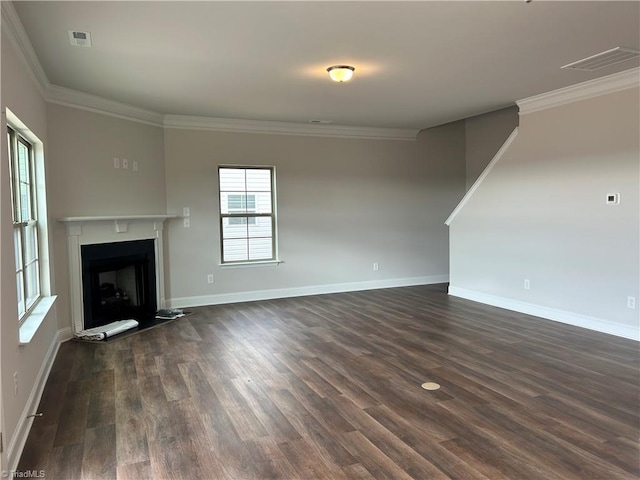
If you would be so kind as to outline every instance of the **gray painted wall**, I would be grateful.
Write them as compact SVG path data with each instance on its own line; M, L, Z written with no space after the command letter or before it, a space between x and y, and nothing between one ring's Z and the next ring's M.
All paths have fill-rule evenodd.
M165 211L166 205L163 128L69 107L49 103L47 107L49 135L48 151L55 168L51 171L52 205L53 213L58 216L108 215L124 213L153 214ZM129 160L129 169L114 168L113 157ZM133 171L132 164L134 160L138 162L138 172Z
M637 338L638 326L638 309L627 308L627 296L640 297L639 219L640 129L638 112L640 108L639 90L635 88L521 116L519 135L451 224L451 290L495 300L505 306L534 306L539 310L585 326ZM619 206L605 205L606 193L621 192L622 202ZM531 290L523 289L524 279L530 279Z
M167 226L168 268L167 295L174 305L191 305L270 296L280 296L448 279L448 231L441 224L463 193L464 177L459 171L464 169L464 128L462 123L422 132L416 142L219 132L170 129L165 130L165 153L168 212L180 214L185 206L191 210L191 228L183 228L181 221L170 221ZM218 164L271 165L276 166L278 228L280 265L239 268L220 267L217 183ZM434 193L454 187L457 194L440 196ZM206 277L214 273L215 284L207 284ZM380 270L373 272L373 262L379 262Z
M518 124L518 107L514 106L485 114L465 119L465 127L466 131L465 140L466 149L465 153L466 171L466 191L470 188L486 167L499 149Z
M6 108L9 108L45 145L45 162L47 140L46 105L29 74L15 53L9 40L3 32L1 42L2 54L1 89L2 123L0 174L0 246L1 250L0 305L0 345L2 425L4 451L1 456L2 470L7 467L7 455L16 435L16 430L20 421L24 419L24 409L31 393L35 387L47 353L53 343L57 331L56 304L51 310L29 345L19 345L19 334L17 316L16 286L11 208L11 196L6 139ZM18 394L14 396L13 373L18 372ZM48 175L51 169L47 163L45 167ZM55 282L53 288L55 294Z

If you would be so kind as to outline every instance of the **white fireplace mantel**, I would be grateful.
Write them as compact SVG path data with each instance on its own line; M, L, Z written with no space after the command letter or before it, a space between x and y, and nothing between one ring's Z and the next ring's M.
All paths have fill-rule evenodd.
M99 222L106 222L110 224L113 224L115 233L123 233L127 232L129 223L134 222L148 221L159 222L160 226L159 230L162 230L162 224L167 219L176 218L176 215L157 214L159 215L130 215L108 216L91 216L69 217L63 217L58 219L59 222L67 223L67 228L69 232L73 229L76 230L84 224Z
M66 224L68 239L68 246L71 312L74 334L84 329L84 312L82 292L82 266L81 249L83 245L153 239L155 244L156 287L158 308L164 308L166 303L164 287L163 248L163 225L165 220L178 217L175 215L156 214L152 215L126 215L102 216L62 217L57 220Z

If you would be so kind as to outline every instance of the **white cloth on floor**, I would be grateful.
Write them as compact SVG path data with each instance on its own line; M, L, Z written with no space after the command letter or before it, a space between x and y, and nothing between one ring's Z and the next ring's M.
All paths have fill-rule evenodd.
M121 320L97 327L80 331L75 334L76 337L83 340L100 341L112 336L137 327L139 325L138 321L132 319L127 320Z

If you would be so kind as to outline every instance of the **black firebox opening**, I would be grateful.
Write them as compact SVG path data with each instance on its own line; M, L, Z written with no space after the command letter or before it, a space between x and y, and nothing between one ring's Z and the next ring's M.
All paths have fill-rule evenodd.
M85 245L81 246L84 320L84 329L102 326L117 320L130 319L137 319L141 325L153 321L157 307L156 292L155 240L139 240L113 243Z

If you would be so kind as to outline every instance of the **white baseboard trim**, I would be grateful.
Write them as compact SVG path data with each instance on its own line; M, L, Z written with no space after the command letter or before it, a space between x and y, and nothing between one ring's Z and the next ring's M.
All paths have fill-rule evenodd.
M49 347L37 376L33 387L18 421L15 433L12 437L7 449L7 460L8 470L13 471L17 470L18 463L26 442L31 426L33 422L33 418L27 418L27 416L35 413L39 405L43 392L44 388L56 356L65 331L70 329L70 328L57 331Z
M244 302L326 294L398 287L442 283L449 282L449 274L382 280L299 287L280 289L271 289L255 291L233 293L187 297L172 298L167 301L170 308L181 308L201 306Z
M60 329L58 332L58 343L62 343L73 338L74 338L73 332L71 327L65 327L67 328Z
M449 295L477 302L555 321L633 340L640 341L640 333L637 328L630 326L622 325L606 320L557 309L542 306L519 301L453 286L449 286Z

